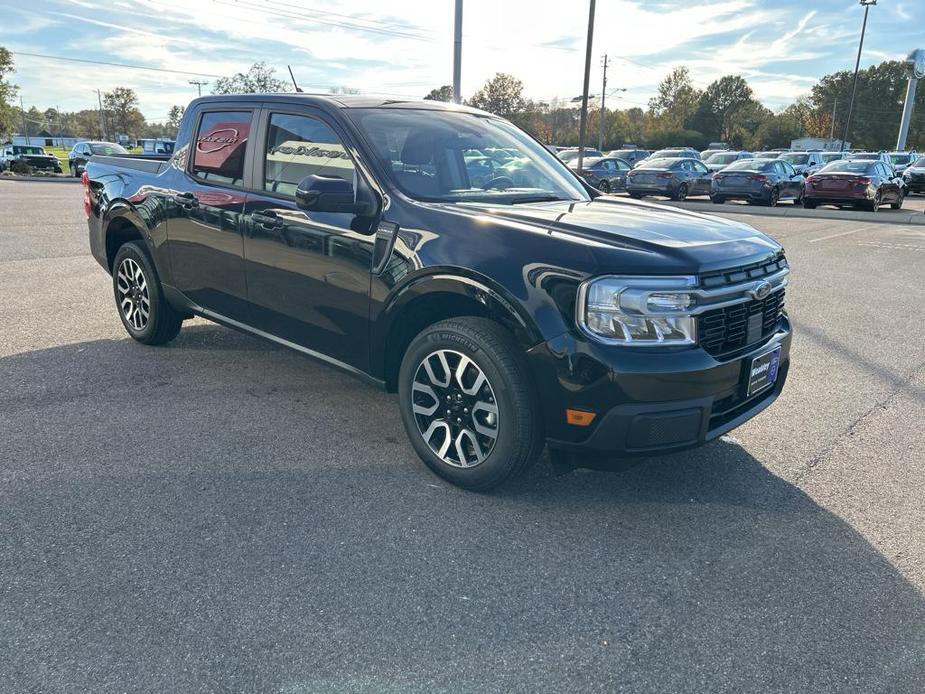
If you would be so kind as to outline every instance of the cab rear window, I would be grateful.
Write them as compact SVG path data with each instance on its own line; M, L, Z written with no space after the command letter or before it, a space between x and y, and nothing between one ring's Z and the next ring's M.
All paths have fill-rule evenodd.
M229 185L243 185L244 158L252 117L251 111L235 111L233 112L206 112L202 116L196 136L190 172L195 177L208 182Z

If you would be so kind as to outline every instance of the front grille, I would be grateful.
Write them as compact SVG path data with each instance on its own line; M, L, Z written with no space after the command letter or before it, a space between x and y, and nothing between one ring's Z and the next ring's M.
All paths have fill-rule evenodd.
M783 250L768 259L749 265L703 273L700 276L700 283L703 288L708 289L745 282L749 280L759 279L778 272L788 266Z
M713 356L721 355L736 351L758 342L773 333L783 312L785 291L781 288L762 300L755 300L704 312L698 319L698 332L702 348Z

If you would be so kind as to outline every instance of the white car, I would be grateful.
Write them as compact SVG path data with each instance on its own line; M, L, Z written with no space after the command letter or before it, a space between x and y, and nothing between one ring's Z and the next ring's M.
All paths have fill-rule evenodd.
M805 176L809 176L824 165L821 153L815 152L787 152L780 155L778 158L789 163L797 173Z

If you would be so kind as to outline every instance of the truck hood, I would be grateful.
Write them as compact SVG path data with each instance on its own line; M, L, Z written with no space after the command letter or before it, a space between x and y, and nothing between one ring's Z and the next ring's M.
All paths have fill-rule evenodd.
M570 201L508 205L470 204L453 206L457 208L468 208L471 213L521 224L526 224L585 243L657 255L671 261L670 266L684 267L693 272L736 266L778 252L782 247L774 240L746 224L714 216L647 202L606 197L589 202L574 203Z

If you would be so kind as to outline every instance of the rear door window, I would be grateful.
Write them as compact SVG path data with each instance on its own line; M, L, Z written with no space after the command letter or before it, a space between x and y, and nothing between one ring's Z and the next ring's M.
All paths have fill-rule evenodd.
M252 111L229 111L227 112L207 112L202 115L196 137L190 169L190 173L196 178L211 183L238 186L243 186L244 161L247 141L249 136L252 117Z
M265 152L264 189L269 192L294 197L298 184L309 175L341 178L355 184L355 168L352 158L335 132L325 123L317 118L309 116L272 113L270 117Z

